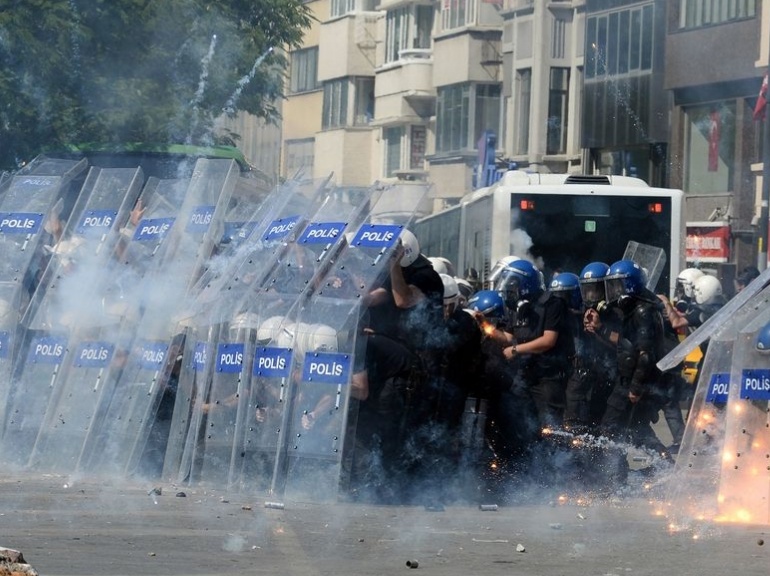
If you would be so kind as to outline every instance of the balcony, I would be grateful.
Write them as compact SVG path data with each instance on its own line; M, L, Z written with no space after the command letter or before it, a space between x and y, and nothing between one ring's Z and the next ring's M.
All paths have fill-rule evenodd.
M375 95L377 120L385 120L410 116L416 116L423 117L432 114L435 101L435 89L433 85L433 64L432 51L428 49L404 49L398 51L398 59L383 65L376 70Z
M377 20L382 17L380 12L359 12L324 22L320 28L320 49L318 67L318 77L321 82L332 79L348 76L372 76L376 45L376 30Z

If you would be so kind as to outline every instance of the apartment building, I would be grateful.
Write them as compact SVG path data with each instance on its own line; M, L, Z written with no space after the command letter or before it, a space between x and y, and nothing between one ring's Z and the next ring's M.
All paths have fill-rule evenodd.
M582 163L580 132L585 34L585 1L563 1L505 0L502 43L503 113L502 147L508 160L515 161L518 166L540 172L580 172Z

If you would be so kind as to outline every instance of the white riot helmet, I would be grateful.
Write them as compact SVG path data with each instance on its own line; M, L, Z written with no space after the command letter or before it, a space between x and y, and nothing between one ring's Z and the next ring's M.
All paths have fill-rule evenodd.
M412 232L405 228L404 228L400 234L400 238L404 249L404 254L399 262L402 267L407 267L416 261L420 253L419 243L416 237Z
M448 258L444 257L437 257L437 260L441 261L444 265L447 271L446 273L453 277L455 277L455 270L454 266L450 260Z
M276 337L275 346L282 348L293 348L296 353L300 354L304 353L306 336L309 331L309 325L304 323L297 323L291 322L281 327Z
M258 330L261 326L258 314L251 312L244 312L235 316L230 323L230 329L231 335L240 330Z
M324 324L313 324L308 326L309 330L304 341L304 350L309 353L316 352L336 352L340 349L336 330L329 326Z
M444 289L443 294L443 302L444 306L455 305L458 303L460 294L457 283L454 278L446 274L440 274Z
M468 300L474 294L474 289L471 283L467 280L463 278L455 277L455 280L457 284L460 295L460 305L464 307Z
M521 259L513 254L508 256L505 256L497 261L492 268L486 281L487 288L492 289L501 273L510 263L511 263Z
M448 269L444 260L444 259L437 257L429 257L428 260L430 261L433 268L437 273L442 274L449 274Z
M704 273L700 270L696 268L688 268L681 271L677 277L676 282L676 292L682 294L677 294L677 296L683 296L688 299L692 299L694 295L693 290L695 282L700 278L704 276Z
M284 320L284 316L273 316L268 318L259 325L257 332L257 340L264 343L271 341L276 340L282 324Z
M717 303L718 299L722 296L723 291L720 281L714 276L704 274L695 281L692 291L696 303L700 305L705 305Z

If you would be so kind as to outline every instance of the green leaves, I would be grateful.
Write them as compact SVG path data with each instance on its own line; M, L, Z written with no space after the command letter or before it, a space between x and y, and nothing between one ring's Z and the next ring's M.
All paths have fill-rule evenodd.
M205 144L232 141L233 135L214 136L211 131L214 119L223 113L226 104L267 119L276 117L275 99L281 96L282 77L287 63L279 48L300 46L304 31L310 24L310 14L303 0L98 0L7 0L0 4L0 169L15 169L20 161L27 160L44 151L84 142L118 143L122 141ZM265 59L254 69L260 56Z

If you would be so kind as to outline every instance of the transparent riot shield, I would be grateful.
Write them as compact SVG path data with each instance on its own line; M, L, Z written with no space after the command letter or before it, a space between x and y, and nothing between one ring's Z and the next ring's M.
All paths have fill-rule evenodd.
M196 406L201 406L213 363L212 343L217 342L220 325L199 328L190 326L185 330L186 340L169 425L169 430L161 473L163 479L173 482L187 482L193 468L192 460L195 456L194 449L201 440L197 435L190 436L190 430L202 431L201 420L203 416L203 409L196 410Z
M205 433L195 448L195 457L191 460L198 466L191 477L196 481L232 484L241 480L243 466L259 470L253 481L268 486L272 472L265 464L273 461L277 446L275 433L270 441L265 435L251 436L257 417L263 422L275 415L275 410L263 410L258 396L264 391L252 391L252 377L256 376L255 386L266 384L252 368L255 358L255 344L262 321L275 323L278 318L283 319L282 340L294 331L289 325L289 312L322 282L329 267L341 247L344 232L350 224L356 226L364 220L367 205L382 192L373 186L368 189L332 189L314 213L300 216L298 223L274 253L272 261L248 288L234 304L225 298L219 303L228 319L216 347L216 363L209 392L199 403L204 407ZM246 356L236 367L227 363L233 351ZM281 357L277 361L285 364L285 358Z
M245 390L252 367L258 324L258 319L244 315L236 322L223 328L214 350L213 368L207 394L201 396L196 406L199 413L201 423L199 440L192 448L193 467L191 481L223 486L229 485L233 472L232 467L236 461L236 424L239 419L238 412L246 405L241 399L246 397Z
M128 368L120 371L118 378L110 380L98 409L101 415L96 427L89 431L89 448L84 454L90 467L110 471L125 471L130 463L136 466L144 451L163 388L160 376L171 371L170 363L176 360L168 355L170 343L179 336L175 319L190 289L200 276L204 264L222 235L221 222L235 184L237 165L232 161L199 159L175 221L170 223L156 258L139 284L140 290L135 296L143 313L138 323L132 327L124 327L122 341L134 341ZM143 228L164 229L162 224L146 224L144 218L137 227L136 235L144 234Z
M103 309L105 286L115 271L114 251L119 238L121 224L127 221L144 183L144 177L141 168L100 169L91 168L75 205L58 241L45 248L51 258L24 318L24 324L34 330L67 330L101 325L119 320Z
M25 418L22 431L19 414L24 411L26 386L21 375L27 358L25 346L34 335L27 335L19 324L48 260L42 246L53 243L54 235L58 233L58 225L64 217L62 196L68 193L71 182L88 164L84 161L58 161L39 157L11 178L5 192L0 199L0 284L0 313L3 317L0 321L0 339L5 348L0 363L0 430L3 434L2 445L12 447L17 462L26 449L28 454L31 446L27 443L22 447L6 435L21 435L26 443L40 421L38 412ZM43 388L47 398L34 399L42 403L47 399L48 388Z
M409 225L428 188L410 187L408 195L403 188L397 186L384 192L370 208L371 216L383 213L378 207L381 201L391 204L394 196L401 197L401 213L388 212L388 224L371 221L362 225L341 252L320 286L298 313L293 366L289 380L286 405L278 440L279 445L270 492L276 497L307 498L320 501L336 498L341 486L346 483L346 457L355 434L357 407L350 394L351 386L364 370L358 330L364 297L387 272L390 257L403 227Z
M739 333L736 339L730 375L730 392L728 396L725 441L721 463L721 474L718 492L718 521L749 524L770 524L770 413L770 350L758 340L759 331L770 322L770 307L765 306Z
M644 269L647 275L647 283L646 287L651 291L655 291L659 280L666 264L666 256L665 251L661 248L633 241L629 241L624 252L623 259L633 260ZM668 294L669 287L666 287L665 293Z
M70 344L64 362L70 365L67 377L58 379L58 385L63 389L55 394L60 403L50 403L32 454L31 462L36 468L64 472L74 472L88 429L92 425L101 390L115 351L120 319L104 307L106 287L115 268L114 249L119 237L119 229L137 200L143 181L142 170L137 169L92 169L61 238L53 250L53 255L26 316L31 329L68 331Z
M727 319L743 306L770 282L770 267L761 273L756 279L730 300L715 314L657 363L657 367L662 371L667 371L681 363L694 349L721 329Z
M63 363L68 345L67 335L63 334L45 333L31 338L27 355L24 361L24 373L15 384L10 397L6 429L3 438L2 455L5 463L20 466L26 466L32 452L50 402L57 402L60 389L58 379L66 377L68 366Z
M722 474L723 454L726 443L726 422L728 414L728 401L731 385L731 369L734 357L734 345L739 332L749 321L767 308L770 301L770 289L766 289L751 300L725 321L719 332L712 335L698 378L698 382L674 471L667 485L668 514L675 528L684 528L698 521L711 521L718 516L718 491Z

